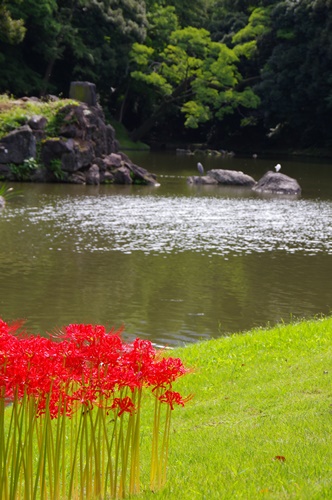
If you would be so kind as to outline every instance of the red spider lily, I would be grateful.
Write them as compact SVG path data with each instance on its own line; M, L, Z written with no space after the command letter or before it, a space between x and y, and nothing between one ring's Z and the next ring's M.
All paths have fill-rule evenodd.
M149 364L155 359L156 355L156 351L152 345L151 341L136 338L134 342L130 344L124 345L124 360L128 363L134 368L138 371L141 371L142 366Z
M108 332L106 332L105 327L101 325L81 324L71 324L66 326L61 336L65 339L75 343L77 346L82 347L80 346L95 345L101 343L104 339L112 337L112 340L116 339L118 342L118 347L121 348L122 346L122 342L120 336L123 328L119 329L116 333L113 328Z
M9 324L5 322L0 318L0 337L3 335L7 335L17 333L24 323L23 321L18 321L14 322L9 325Z
M4 429L6 405L13 401L11 433L5 441L6 449L0 452L0 497L6 488L11 488L8 498L16 498L16 481L5 483L5 457L10 457L9 462L14 464L21 491L25 488L28 493L33 485L35 495L40 487L45 493L42 498L72 498L75 491L76 478L85 497L91 498L93 484L96 498L116 498L125 496L126 482L130 475L128 490L130 494L139 492L139 454L142 389L149 388L155 396L156 408L152 434L151 479L152 490L165 483L171 412L176 404L182 406L192 397L183 398L179 393L172 390L172 386L177 378L188 372L179 358L162 358L149 341L137 338L134 342L126 344L121 337L121 329L106 331L102 325L72 324L64 328L60 335L49 338L27 335L20 322L9 325L0 318L0 396L4 404L0 405L0 428ZM42 451L36 470L33 465L34 458L29 452L35 440ZM164 437L159 443L161 416L160 406L166 402ZM68 471L60 472L64 458L68 447L71 451ZM104 470L112 471L109 483L105 482L103 495L100 478ZM109 439L108 413L114 411L114 426ZM46 469L55 471L49 487L46 487L47 477ZM87 462L86 467L75 467L79 456L81 463ZM69 432L64 420L68 417L72 419ZM64 478L68 472L68 488ZM29 431L27 445L25 431ZM115 425L119 416L121 425ZM120 418L127 414L131 419ZM72 418L77 411L79 418ZM89 418L82 418L86 413Z
M119 417L125 412L129 412L127 413L132 414L135 410L136 409L130 397L127 396L123 398L114 398L111 408L113 410L118 409L120 410L117 415Z
M158 398L160 402L168 404L173 411L174 407L174 404L182 406L184 406L193 396L191 395L185 398L182 397L180 393L174 391L168 390L160 396Z
M81 405L90 408L96 404L100 406L102 400L107 408L107 400L114 397L115 392L127 387L132 392L145 386L167 388L173 394L170 390L174 381L187 372L179 358L160 358L160 353L155 350L150 341L138 339L127 345L121 339L121 329L107 332L103 326L97 325L72 324L66 327L57 341L38 336L22 336L18 337L13 335L22 325L18 323L10 326L0 319L0 384L4 397L11 399L15 396L21 398L25 395L38 401L38 414L42 414L48 405L53 419L59 414L71 415L73 411ZM173 398L168 400L166 395L162 401L181 404L187 400L176 399L175 392ZM120 406L120 414L131 408ZM113 404L120 404L118 398L114 398ZM121 405L129 403L125 398Z
M146 378L148 385L155 387L165 387L169 386L178 378L189 371L183 366L182 361L178 358L170 358L163 358L159 361L152 363L146 367Z

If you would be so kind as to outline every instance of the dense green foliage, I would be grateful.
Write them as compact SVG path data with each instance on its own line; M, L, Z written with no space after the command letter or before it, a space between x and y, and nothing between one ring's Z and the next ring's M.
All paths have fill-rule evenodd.
M132 131L132 138L201 141L221 146L220 138L226 142L257 140L257 146L328 147L332 146L331 117L332 2L327 0L177 0L42 0L37 3L33 0L0 1L0 93L7 92L16 96L54 94L67 96L71 80L82 80L96 83L101 102L106 112Z

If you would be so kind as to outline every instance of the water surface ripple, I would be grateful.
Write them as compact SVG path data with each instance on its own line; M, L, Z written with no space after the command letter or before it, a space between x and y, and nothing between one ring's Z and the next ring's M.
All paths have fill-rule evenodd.
M42 197L40 206L17 208L7 213L7 217L14 217L17 211L24 217L26 226L47 222L50 229L47 234L43 233L43 239L47 238L51 249L56 246L59 251L62 245L69 241L76 252L101 252L118 251L124 253L139 251L149 254L192 252L198 252L204 255L228 256L281 250L290 253L303 252L307 255L312 255L322 252L332 255L332 202L315 200L272 198L271 199L168 196L148 195L144 196L130 195L98 195L99 196L61 197Z

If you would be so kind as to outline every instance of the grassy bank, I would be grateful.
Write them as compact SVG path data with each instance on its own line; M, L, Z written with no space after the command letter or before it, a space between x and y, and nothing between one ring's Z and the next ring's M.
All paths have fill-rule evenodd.
M332 318L289 325L281 325L269 330L258 329L247 333L196 344L172 352L172 356L180 356L187 366L195 367L195 372L184 377L176 386L183 393L194 392L194 399L183 408L176 409L173 413L168 479L166 487L158 493L145 492L139 497L146 499L274 499L330 499L332 495L331 465L332 461L331 433L332 423L332 390L331 386L332 368Z

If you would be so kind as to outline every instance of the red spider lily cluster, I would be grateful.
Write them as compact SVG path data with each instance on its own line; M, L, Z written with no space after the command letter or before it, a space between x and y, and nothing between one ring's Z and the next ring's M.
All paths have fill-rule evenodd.
M106 331L102 325L71 324L54 337L28 335L20 323L9 324L0 319L0 498L7 500L14 498L37 498L51 500L62 498L124 498L140 491L140 430L142 397L148 388L154 402L151 447L150 488L154 491L165 484L171 414L176 405L184 406L191 396L185 398L173 390L173 383L188 371L179 358L163 357L161 351L155 350L150 341L138 339L126 344L121 337L122 329Z
M117 411L118 417L125 413L132 414L137 409L130 396L134 391L149 387L161 403L167 403L172 410L175 404L183 406L189 400L171 389L173 382L188 371L183 365L180 359L170 357L162 358L160 352L155 350L150 341L138 339L131 343L125 343L121 337L121 331L107 330L101 325L70 324L56 337L51 338L29 335L21 331L21 324L8 324L0 319L0 395L8 402L25 398L33 398L37 406L37 416L45 413L46 405L52 419L65 415L70 418L79 408L85 407L90 410L95 407L101 407L107 411ZM121 389L127 389L125 397L117 397L125 392Z

